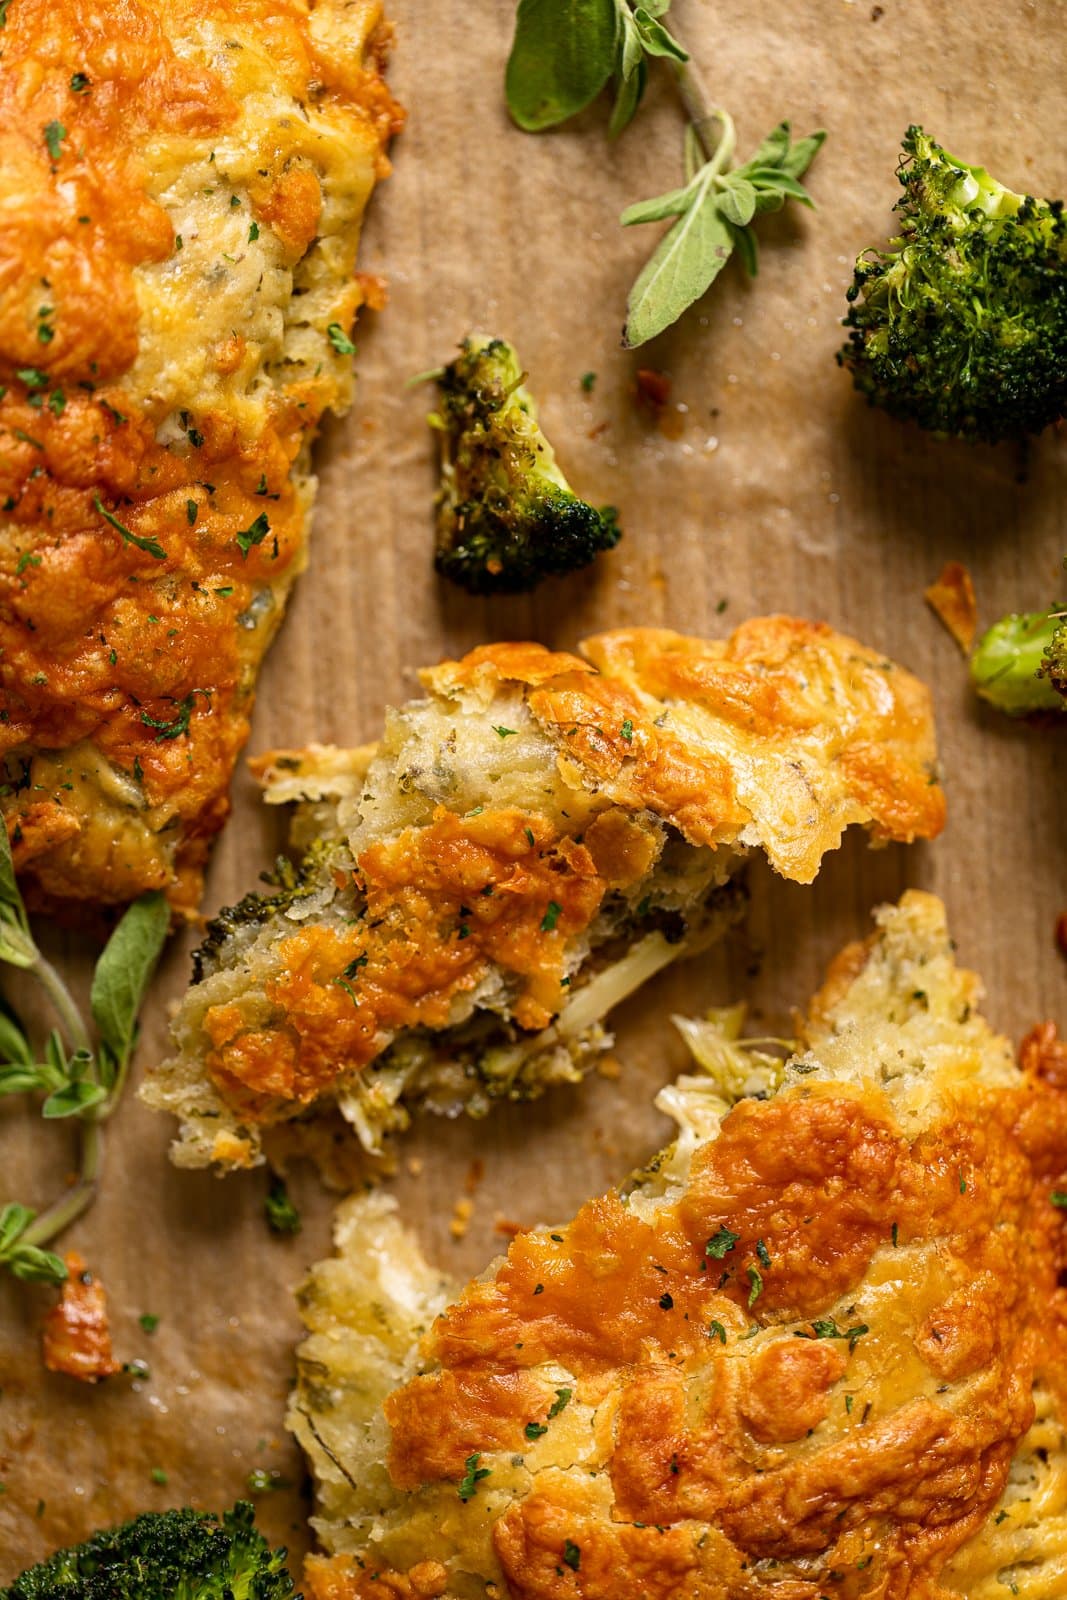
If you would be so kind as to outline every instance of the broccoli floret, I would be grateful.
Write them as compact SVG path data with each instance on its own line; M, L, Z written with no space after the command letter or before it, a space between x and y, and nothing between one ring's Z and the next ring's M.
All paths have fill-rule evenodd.
M12 1586L0 1592L0 1600L296 1600L283 1549L272 1551L254 1526L252 1505L241 1501L221 1517L184 1508L144 1514L119 1527L97 1533L82 1544L61 1551L23 1573Z
M1014 716L1045 710L1067 711L1067 611L1055 610L1007 615L992 626L979 642L971 662L971 676L978 693L998 709Z
M848 295L850 340L837 357L869 402L936 432L989 441L1034 434L1061 417L1067 405L1067 225L1063 202L1022 197L998 184L984 168L958 161L915 126L905 136L899 178L905 192L896 207L902 218L900 233L884 250L870 250L859 258Z
M287 910L294 902L314 892L318 882L317 870L330 848L326 841L312 845L298 866L282 855L276 858L273 872L261 874L262 879L278 891L270 896L251 891L233 906L225 907L206 923L204 939L192 954L193 984L199 983L216 968L220 954L230 940L242 930L259 927L277 913Z
M612 548L621 536L614 507L595 509L573 493L555 461L554 451L538 425L536 407L514 349L503 340L473 334L463 341L459 356L437 375L441 409L431 420L441 433L442 483L437 502L436 570L473 594L528 592L549 576L560 576L590 563L600 551Z

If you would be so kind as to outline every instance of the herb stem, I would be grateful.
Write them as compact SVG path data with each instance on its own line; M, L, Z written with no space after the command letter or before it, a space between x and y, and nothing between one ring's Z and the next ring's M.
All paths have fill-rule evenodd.
M97 1120L91 1116L78 1119L81 1138L81 1161L78 1181L70 1190L34 1219L21 1237L20 1243L40 1248L52 1240L86 1211L95 1197L102 1163L103 1146L102 1131Z
M687 115L707 159L712 160L718 153L728 121L723 112L715 108L691 51L687 61L672 60L677 88ZM683 49L687 48L672 20L672 35ZM733 154L731 145L727 158ZM715 126L721 124L722 131Z
M58 972L42 954L38 953L37 959L30 970L46 991L67 1033L70 1045L75 1049L92 1053L89 1036L77 1006Z

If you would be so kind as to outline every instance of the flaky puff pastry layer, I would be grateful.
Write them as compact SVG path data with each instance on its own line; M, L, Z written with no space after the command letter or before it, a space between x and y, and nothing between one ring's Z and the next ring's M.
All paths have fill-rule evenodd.
M486 1024L511 1029L508 1061L486 1068L492 1040L483 1037L452 1075L438 1061L432 1091L443 1110L466 1104L469 1094L520 1096L582 1069L571 1059L595 964L644 941L652 971L685 950L692 931L748 850L762 850L784 876L806 883L850 824L864 824L878 841L934 836L944 817L929 694L917 679L876 652L822 624L775 616L748 621L722 641L639 627L596 636L572 656L529 643L493 643L422 673L427 696L390 713L378 750L280 752L257 763L273 800L305 799L300 835L313 848L300 896L283 905L246 902L220 918L174 1024L176 1054L148 1077L145 1098L182 1118L183 1138L175 1159L239 1164L259 1157L259 1128L334 1098L369 1139L395 1100L429 1099L429 1069L414 1058L458 1051L457 1027ZM406 1047L403 1082L382 1070Z
M360 302L381 300L381 285L354 275L361 219L401 117L381 78L389 32L378 0L24 0L5 8L0 73L0 639L0 803L30 902L119 902L161 888L181 912L195 908L208 845L227 815L229 778L248 729L256 671L303 562L313 491L308 449L324 410L345 410L352 393L350 327Z
M820 1600L936 1600L997 1592L998 1581L1036 1600L1060 1596L1064 1542L1066 1230L1055 1196L1067 1188L1067 1075L1061 1053L1031 1048L1021 1069L977 1013L977 980L955 966L939 901L915 892L880 913L874 939L844 951L810 1010L798 1053L730 1107L709 1080L684 1079L673 1100L683 1134L629 1189L593 1200L571 1222L518 1235L505 1258L456 1296L430 1272L381 1196L348 1203L339 1216L339 1256L315 1268L301 1295L307 1329L290 1421L312 1461L318 1484L318 1530L331 1556L309 1560L306 1585L316 1600L497 1596L525 1600Z

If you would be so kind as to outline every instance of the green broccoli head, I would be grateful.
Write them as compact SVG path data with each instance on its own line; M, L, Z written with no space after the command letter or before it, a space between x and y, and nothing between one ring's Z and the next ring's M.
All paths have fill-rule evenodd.
M297 1600L282 1550L272 1551L254 1526L253 1506L244 1501L220 1517L184 1508L145 1514L119 1527L98 1532L82 1544L57 1553L23 1573L12 1586L0 1592L0 1600Z
M906 133L899 177L905 193L895 208L902 218L900 233L885 249L866 252L857 262L845 324L852 333L837 358L870 402L935 432L988 441L1037 433L1062 415L1067 405L1067 225L1063 203L1020 196L998 184L985 169L958 161L916 126Z
M971 661L971 676L977 692L995 707L1011 715L1024 715L1043 710L1067 710L1067 611L1055 610L1009 615L996 622L980 640Z
M437 502L437 538L435 564L439 573L474 594L528 592L549 576L561 576L590 563L600 551L612 548L621 536L614 508L595 509L574 494L556 463L554 451L538 425L535 401L523 384L524 376L514 349L504 340L473 334L463 341L459 356L437 376L441 409L431 420L441 433L442 483Z

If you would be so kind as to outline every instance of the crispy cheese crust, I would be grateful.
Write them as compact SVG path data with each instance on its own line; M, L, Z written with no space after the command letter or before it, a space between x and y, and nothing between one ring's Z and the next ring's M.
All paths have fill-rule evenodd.
M1062 1514L1046 1545L1017 1485L1040 1481L1051 1511L1064 1490L1067 1293L1058 1283L1067 1255L1063 1213L1049 1201L1067 1173L1067 1092L1039 1060L1022 1073L976 1012L977 982L954 967L939 901L914 892L881 913L875 939L845 953L811 1010L803 1048L759 1098L745 1097L659 1158L632 1190L595 1199L568 1224L519 1235L505 1257L440 1313L416 1350L368 1338L359 1303L363 1253L376 1249L374 1218L361 1241L350 1202L342 1258L314 1270L304 1297L315 1313L291 1418L320 1479L319 1532L331 1556L310 1561L306 1581L315 1600L384 1600L388 1596L508 1596L521 1600L801 1600L935 1600L991 1593L994 1572L1034 1600L1062 1594ZM396 1304L432 1311L433 1297L402 1276L402 1294L378 1303L383 1325L397 1327ZM329 1370L330 1341L348 1362L344 1377ZM367 1396L380 1394L383 1422L366 1421ZM361 1367L351 1343L362 1316ZM687 1087L696 1105L707 1084Z
M400 116L380 76L388 35L379 0L21 0L5 9L0 68L0 385L0 781L15 860L31 901L119 902L161 887L180 911L195 908L208 845L227 815L229 776L247 733L256 671L303 561L313 490L308 450L323 411L346 408L351 392L349 329L361 301L380 299L380 286L353 276L361 219Z
M494 1058L485 1035L421 1094L447 1109L481 1095L525 1092L579 1071L566 1039L591 1036L569 1022L591 995L590 976L611 946L642 950L648 973L682 951L746 851L761 847L780 873L807 882L847 826L860 822L881 840L936 835L943 821L929 696L912 675L828 626L778 616L750 621L726 640L706 641L655 629L627 629L586 640L581 658L527 643L489 645L423 673L428 697L391 714L378 751L281 753L266 766L266 781L282 798L309 797L300 837L316 845L301 893L264 920L253 901L223 914L175 1022L176 1057L150 1076L145 1097L184 1120L179 1160L221 1159L217 1137L244 1138L249 1160L258 1154L259 1128L336 1097L369 1143L398 1098L413 1099L414 1052L435 1032L490 1023L511 1029L509 1050ZM383 1072L385 1052L407 1040L406 1066Z

